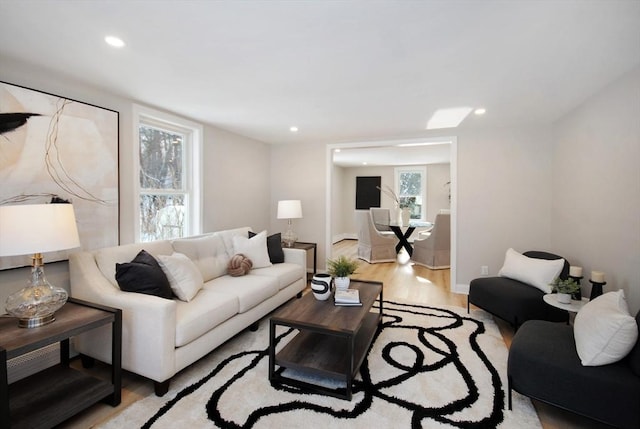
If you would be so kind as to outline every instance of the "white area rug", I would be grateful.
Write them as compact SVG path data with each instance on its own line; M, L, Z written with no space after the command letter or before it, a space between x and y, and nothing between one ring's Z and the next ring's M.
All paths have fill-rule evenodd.
M152 395L131 405L117 416L99 427L105 429L128 427L165 428L313 428L541 428L537 415L529 399L513 392L513 411L506 409L506 373L508 352L497 327L487 313L477 310L468 315L464 309L449 307L432 307L384 302L383 328L379 332L355 382L353 399L349 401L323 395L302 392L295 388L271 385L268 380L268 319L261 321L258 332L244 332L173 378L170 390L162 399ZM295 332L283 330L276 333L283 336L282 343L288 341Z

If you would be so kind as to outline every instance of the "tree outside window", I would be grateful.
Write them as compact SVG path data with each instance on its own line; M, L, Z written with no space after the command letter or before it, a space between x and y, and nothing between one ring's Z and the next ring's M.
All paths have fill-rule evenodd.
M169 123L157 118L141 114L137 120L139 151L139 185L138 200L139 222L138 240L142 242L177 238L200 233L200 175L199 162L200 129L187 122L184 126L176 124L175 118Z
M423 167L415 167L411 168L396 168L396 180L397 192L401 208L409 208L411 219L423 220L425 217L426 208L424 203L426 200L426 188L425 184L426 178L426 169Z

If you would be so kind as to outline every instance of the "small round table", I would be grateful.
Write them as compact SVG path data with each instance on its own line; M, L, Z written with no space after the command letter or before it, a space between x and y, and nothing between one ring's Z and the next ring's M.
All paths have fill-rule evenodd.
M558 302L557 298L557 294L551 293L543 295L543 300L548 304L553 306L567 311L571 313L577 313L589 300L584 296L580 301L576 300L573 300L568 304Z

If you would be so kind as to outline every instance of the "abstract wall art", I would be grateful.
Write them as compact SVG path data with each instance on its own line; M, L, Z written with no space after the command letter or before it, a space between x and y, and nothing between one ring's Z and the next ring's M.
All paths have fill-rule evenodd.
M7 83L0 81L0 205L49 203L54 197L73 202L82 248L86 250L117 245L119 241L118 135L119 117L118 112L51 94ZM0 270L29 265L28 257L0 257ZM68 252L53 252L44 255L45 263L67 259Z

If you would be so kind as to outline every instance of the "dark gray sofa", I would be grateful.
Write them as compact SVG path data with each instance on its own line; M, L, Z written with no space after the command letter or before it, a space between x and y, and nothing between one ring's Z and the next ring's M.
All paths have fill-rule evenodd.
M527 396L620 428L640 429L640 341L637 341L631 352L622 360L612 364L600 366L582 366L581 362L576 350L572 326L536 320L532 320L523 324L513 337L508 358L508 397L510 410L512 390ZM635 319L640 328L640 311Z
M569 315L567 311L556 308L544 302L542 297L545 293L538 288L516 280L504 277L485 277L471 280L467 306L468 313L470 303L508 322L517 330L520 325L528 320L543 320L568 323ZM549 260L561 259L562 257L551 253L539 251L529 251L522 254L528 257ZM568 278L569 264L566 260L560 278Z

